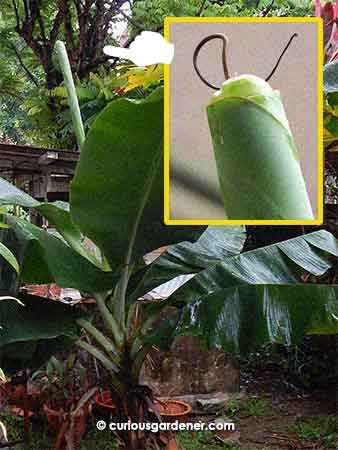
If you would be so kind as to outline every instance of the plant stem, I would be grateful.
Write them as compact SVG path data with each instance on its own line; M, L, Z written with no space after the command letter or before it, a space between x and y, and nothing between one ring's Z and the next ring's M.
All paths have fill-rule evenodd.
M105 296L100 293L96 293L94 296L96 300L99 311L107 327L108 331L112 333L118 347L122 347L124 340L124 336L115 318L111 313L106 305L105 300Z
M79 410L85 406L91 399L96 393L99 389L97 386L92 388L81 397L76 407L72 413L72 417L74 418Z
M102 366L106 368L109 372L112 379L113 385L115 390L121 395L124 393L124 387L122 383L115 375L117 369L113 363L101 352L92 345L80 340L76 342L77 347L78 346L89 353L95 360L100 362Z
M64 82L68 93L69 103L72 119L74 129L77 141L79 148L81 148L84 142L85 138L85 134L82 119L75 87L70 64L66 49L64 43L61 41L56 41L55 48L62 73L64 78Z
M131 358L134 359L140 350L143 346L142 334L147 334L147 333L154 322L158 319L158 315L156 314L152 316L147 318L142 325L139 330L134 339L132 343L130 354L131 354Z
M136 356L135 354L132 370L132 374L137 380L139 377L139 375L142 368L144 362L147 356L151 350L152 349L152 345L148 343L145 343L140 349Z
M89 353L96 359L110 372L118 373L119 370L116 365L105 356L103 352L102 352L94 346L83 341L79 340L76 344L77 345Z
M118 365L120 361L120 358L118 357L118 353L113 343L99 330L88 321L84 319L79 319L78 318L77 323L89 333L104 349L109 355L113 354L115 356L114 359L114 363Z

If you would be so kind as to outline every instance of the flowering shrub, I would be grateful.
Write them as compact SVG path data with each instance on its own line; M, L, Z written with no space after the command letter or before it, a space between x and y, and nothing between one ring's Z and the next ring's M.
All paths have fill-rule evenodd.
M338 1L335 3L331 2L327 2L323 5L321 4L321 0L315 0L315 13L316 17L322 17L324 26L324 48L325 58L324 62L330 62L338 58L338 31L337 27L338 5Z

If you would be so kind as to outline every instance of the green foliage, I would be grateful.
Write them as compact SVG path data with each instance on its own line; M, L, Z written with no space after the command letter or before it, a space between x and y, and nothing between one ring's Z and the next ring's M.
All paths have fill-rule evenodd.
M258 16L263 15L272 1L266 0L245 0L215 1L207 0L204 4L203 0L145 0L139 1L133 3L133 16L134 20L143 25L145 29L154 30L161 29L164 18L168 16L185 17L193 17L198 15L204 17L223 17ZM269 9L268 16L304 16L313 14L313 4L311 0L276 0L272 8ZM134 33L139 32L135 28ZM201 10L203 3L204 7Z
M20 101L20 96L18 91L20 91L23 85L23 81L22 77L18 77L18 75L14 73L14 69L12 66L0 65L0 99L1 99L7 96L16 98Z
M280 359L287 362L286 372L288 377L292 383L309 389L318 386L326 386L330 384L334 385L338 376L336 360L338 342L335 336L310 336L305 338L302 344L298 346L289 348L287 352L283 349L279 348Z
M335 204L338 202L338 184L335 158L333 158L333 165L328 157L338 151L338 86L337 67L338 61L336 60L330 63L329 63L324 66L324 79L323 122L324 126L323 135L327 162L325 170L325 202Z
M19 143L23 143L30 142L28 135L30 128L27 120L26 113L21 106L34 90L34 88L31 81L26 79L24 72L20 68L11 52L2 39L6 39L1 31L0 25L0 56L2 61L6 61L6 64L2 64L0 70L0 139L8 142Z
M1 5L0 32L0 56L3 63L0 70L0 139L15 143L36 145L47 148L74 148L75 142L71 121L64 89L62 85L50 90L46 88L44 67L30 48L15 30L16 22L12 1L4 0ZM126 80L120 79L114 69L110 74L110 66L99 65L76 80L79 101L86 131L93 122L97 114L111 101L120 96L128 93L128 97L142 97L147 93L148 87L138 87L129 93L118 89L125 86ZM203 0L147 0L133 2L133 18L145 29L161 30L164 16L196 16L200 9ZM247 0L224 2L216 2L207 0L201 16L250 16L262 14L271 0ZM313 8L310 0L277 0L268 15L301 16L310 14ZM57 1L41 2L44 31L49 37L57 12ZM74 44L78 44L79 30L74 7L70 1L71 5ZM18 1L20 18L24 17L23 2ZM67 41L63 27L58 32L58 38ZM37 23L33 32L36 39L42 30ZM139 29L130 26L132 35L139 33ZM95 17L95 7L90 13ZM53 66L58 65L53 58ZM120 72L124 72L124 68L119 67ZM131 77L128 83L133 85Z
M98 431L94 425L92 425L89 430L82 442L81 442L79 450L91 450L95 448L102 450L118 450L118 445L117 441L112 432L107 431L103 432Z
M103 249L112 269L124 263L130 247L133 253L128 257L128 264L148 251L166 243L167 233L162 221L163 197L162 163L163 120L162 114L163 102L162 91L156 91L145 100L138 102L132 102L122 99L111 103L100 115L88 134L81 152L81 156L71 188L71 216L82 232ZM111 192L120 192L119 202L106 202ZM123 190L126 172L133 181L128 190ZM109 145L114 149L114 158L105 150ZM107 168L109 173L114 173L114 177L107 177ZM123 227L118 219L123 217ZM148 132L150 122L152 131ZM109 217L116 217L113 222ZM122 129L123 140L120 133ZM129 164L132 158L133 164Z
M293 431L298 435L299 439L303 440L310 439L324 439L325 444L330 448L336 448L337 438L337 416L321 416L311 420L307 422L303 421L298 423L293 427Z
M261 347L256 351L251 353L244 358L241 358L241 371L247 376L254 377L263 372L270 372L273 378L271 382L277 385L281 383L287 388L294 388L295 386L299 389L306 390L335 384L337 377L337 366L336 362L337 346L337 340L336 336L307 336L300 345L287 347L275 344L268 344Z
M338 135L338 80L337 73L338 61L334 61L324 66L324 143L325 147L329 147L331 151L334 150L337 145Z
M243 409L244 410L246 414L256 417L261 417L265 415L266 415L268 406L267 401L263 399L251 397L248 401L244 406Z
M197 450L195 449L204 450L232 450L227 446L221 445L216 441L213 433L206 431L197 432L193 433L189 432L182 432L178 433L178 439L181 444L185 450Z
M75 353L70 353L65 360L58 359L54 356L51 357L46 366L33 374L32 379L37 386L39 386L41 394L41 400L47 403L49 407L56 410L63 409L66 413L76 406L80 398L86 393L89 388L87 373L87 369L78 362Z
M19 266L17 261L14 255L13 254L4 244L0 242L0 256L6 260L16 271L17 272L19 272Z
M50 90L44 87L32 87L30 92L26 94L21 104L8 97L4 97L4 102L0 108L0 120L3 116L2 126L0 126L0 138L9 138L16 143L29 143L46 148L60 148L71 149L76 145L73 131L71 115L69 111L68 96L65 84L61 84L55 88ZM103 66L95 73L90 73L85 79L77 80L76 89L85 131L89 130L97 115L112 101L123 97L132 98L142 98L149 92L148 85L143 86L147 81L146 77L138 77L139 83L132 79L133 74L129 65L120 65L117 69L108 70ZM124 90L125 85L129 88Z
M20 108L24 111L26 115L25 119L28 123L28 127L26 126L25 138L32 144L46 148L71 148L74 140L73 134L70 136L65 134L63 130L64 124L61 119L61 109L59 105L55 104L53 106L54 111L51 109L48 91L44 87L37 89L33 89L31 95L26 97Z
M246 402L240 399L234 398L230 399L226 406L225 413L226 417L233 418L237 416L239 412L249 416L260 417L265 416L268 412L268 402L264 399L251 396Z
M13 203L35 208L55 224L69 245L23 220L10 218L13 229L25 244L24 261L21 279L30 282L55 280L62 287L72 287L96 294L109 334L114 327L114 337L120 347L121 334L129 332L135 297L134 291L141 295L147 292L152 284L158 285L182 273L198 273L195 277L175 292L167 302L175 306L184 307L179 324L173 323L172 333L181 334L192 333L198 335L207 346L219 346L234 351L246 352L253 346L272 341L289 344L300 341L306 333L331 333L336 331L336 285L302 284L302 276L305 270L315 276L322 276L332 265L326 256L338 254L337 242L330 233L323 230L307 234L287 241L240 254L243 246L243 229L236 227L210 227L195 244L181 243L173 246L147 268L140 264L142 255L161 245L179 241L184 236L191 236L191 229L177 227L173 230L164 226L161 219L163 178L162 165L162 93L160 88L142 101L117 100L107 106L92 125L82 149L71 191L70 214L67 208L56 204L41 204L2 180L2 203ZM103 270L86 255L81 242L81 233L89 237L100 249L108 263ZM157 339L163 330L158 327L151 336ZM142 360L135 362L136 374L140 368ZM128 289L129 281L136 287L131 293ZM44 269L36 273L37 264ZM135 353L140 348L135 344Z
M23 368L31 368L35 370L40 366L57 351L68 347L71 342L78 338L79 334L79 330L76 325L75 320L84 315L77 310L72 309L61 303L22 294L20 294L20 298L24 306L23 306L12 300L0 302L0 322L1 326L0 345L0 365L6 373L12 373ZM16 326L20 322L20 329ZM44 320L40 319L44 316Z
M0 415L0 420L5 424L7 431L9 441L15 441L23 439L23 419L17 415L10 412L2 407ZM44 443L48 449L48 441L47 436ZM22 446L20 450L24 450Z
M226 411L226 416L230 418L234 418L241 409L242 405L241 400L236 398L231 398L228 403L227 402L225 413Z
M25 44L15 31L16 22L13 12L13 3L6 0L1 3L0 30L0 56L2 62L0 72L0 139L8 142L24 144L33 142L29 134L33 132L29 119L27 121L27 113L21 106L28 98L34 99L36 95L37 85L42 85L43 75L43 70L34 56L31 49Z
M205 345L237 352L245 352L265 342L278 342L288 344L301 341L305 334L336 333L337 301L337 285L303 283L302 274L309 273L314 277L321 277L332 267L338 255L338 245L334 236L323 230L306 234L290 240L243 253L244 231L243 227L211 227L204 231L200 227L192 231L190 227L166 227L163 223L163 90L159 88L142 100L119 99L108 104L94 121L81 148L80 158L71 187L70 205L63 203L40 203L2 179L1 203L33 208L53 223L62 236L53 236L20 218L6 217L17 237L23 261L22 280L41 283L41 277L65 287L73 287L90 293L96 299L96 310L102 318L97 328L81 311L72 310L58 303L25 298L25 307L19 310L4 302L3 314L5 326L1 334L0 348L13 343L18 357L32 360L37 349L23 350L18 341L38 347L39 341L49 339L51 352L56 335L60 340L74 340L109 371L116 400L127 418L134 413L148 418L150 397L144 388L140 391L139 376L144 361L154 342L168 341L178 334L198 336ZM136 292L145 294L153 282L157 286L179 274L196 273L195 277L164 301L150 303L144 322L140 321ZM142 258L147 252L165 244L171 248L147 267ZM164 307L169 305L175 308L175 314L159 323L154 322ZM94 259L83 243L86 236L96 245L101 257ZM79 339L79 327L91 336L91 342ZM251 409L256 415L261 413L262 405L254 404ZM123 436L127 448L131 448L129 433ZM13 324L21 322L20 329ZM179 242L184 238L190 242Z
M78 80L78 85L82 82L92 84L90 72L97 76L103 67L110 68L102 52L104 44L115 43L112 35L107 31L116 20L116 10L100 8L100 2L92 1L87 12L88 2L78 2L76 7L75 2L60 2L56 0L35 2L30 0L26 2L21 1L3 0L1 4L0 29L0 55L2 63L0 71L0 138L15 143L33 144L48 148L74 148L75 141L69 115L65 104L60 104L50 91L60 84L61 76L53 51L57 39L65 40L67 49L71 49L72 57L72 69ZM86 103L84 114L86 126L90 125L96 115L112 98L112 91L103 78L105 86L91 96ZM120 8L123 1L118 0L113 3L116 9ZM25 11L25 4L30 6Z
M257 449L251 448L235 445L225 443L221 443L217 438L216 440L214 433L208 431L198 432L189 432L186 431L178 433L178 440L185 450L240 450L259 450ZM270 450L267 448L263 448L262 450Z
M103 67L96 73L90 73L87 78L77 82L76 87L76 92L78 99L85 131L88 131L98 114L102 110L112 101L121 97L123 92L119 90L127 82L118 78L122 70L107 70ZM50 91L45 91L45 98L53 102L54 106L57 109L55 131L59 133L55 137L55 141L63 148L69 148L75 145L71 117L69 110L67 90L63 83ZM51 121L48 122L51 126Z
M0 262L2 257L18 274L19 270L19 265L17 260L14 255L9 248L0 241ZM9 229L9 225L5 223L0 220L0 230L5 230ZM9 208L0 208L0 215L7 212Z

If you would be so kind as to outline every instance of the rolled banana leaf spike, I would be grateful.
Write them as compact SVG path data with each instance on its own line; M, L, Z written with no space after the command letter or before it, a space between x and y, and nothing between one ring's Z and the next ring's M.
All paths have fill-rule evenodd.
M243 75L225 81L220 90L214 94L207 108L208 120L212 138L220 185L226 214L229 219L274 220L272 219L305 220L314 219L301 168L298 153L283 106L279 91L274 90L261 78L251 75Z

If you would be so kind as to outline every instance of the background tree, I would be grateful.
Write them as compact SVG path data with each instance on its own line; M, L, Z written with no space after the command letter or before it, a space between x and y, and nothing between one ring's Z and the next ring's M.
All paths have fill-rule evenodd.
M36 61L43 69L46 86L51 89L57 86L61 81L61 77L53 60L53 53L56 40L60 37L65 41L73 73L81 78L108 60L107 56L103 54L102 49L111 34L112 21L125 1L121 0L55 0L51 1L41 0L6 0L4 4L2 15L5 25L1 35L5 40L5 44L13 53L21 66L33 83L38 84L36 79L25 66L24 59L17 48L17 39L18 35L30 50Z
M72 135L67 127L67 119L64 112L64 106L52 92L61 82L61 76L54 58L54 47L57 39L62 39L66 44L74 76L77 81L88 80L91 72L98 72L109 58L102 51L104 44L114 42L111 29L119 19L118 14L125 0L120 0L4 0L1 5L0 18L0 57L4 62L0 76L0 97L2 105L0 109L0 138L19 143L32 143L47 147L59 147L70 148L75 144ZM21 86L17 85L19 78L22 82ZM16 83L15 90L9 87Z
M163 23L163 19L167 16L175 16L228 17L251 16L300 16L313 15L313 2L309 0L206 0L135 0L132 3L132 15L134 23L141 24L146 29L162 29ZM131 23L132 33L137 33L138 28Z
M148 91L148 86L142 90L142 82L130 83L132 77L125 77L123 83L119 78L121 71L113 70L102 50L104 45L116 42L116 25L122 21L127 28L122 44L127 45L142 30L162 31L164 16L235 16L284 15L302 16L313 13L312 0L233 0L223 1L201 0L50 0L2 0L0 11L0 56L2 63L0 78L0 139L15 143L32 144L47 148L74 148L75 142L67 109L67 99L62 91L61 78L53 52L56 40L60 39L65 42L77 88L77 92L85 122L85 126L89 126L95 116L108 102L120 95L139 96ZM127 82L129 86L128 90L119 89ZM12 81L17 84L14 90L10 88Z

